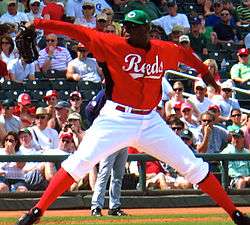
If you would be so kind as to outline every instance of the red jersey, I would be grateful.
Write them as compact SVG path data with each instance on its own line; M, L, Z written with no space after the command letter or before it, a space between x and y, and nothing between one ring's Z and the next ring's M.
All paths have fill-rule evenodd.
M173 43L157 40L151 40L150 42L151 46L149 50L134 47L129 44L125 38L111 34L99 32L80 25L71 24L59 21L44 20L40 19L35 19L34 24L36 28L55 33L66 35L85 44L88 49L92 52L97 60L106 64L109 72L109 76L105 77L107 98L115 102L138 109L152 109L156 107L160 101L162 92L161 87L162 76L164 75L164 71L168 69L177 70L179 62L181 62L189 66L194 68L203 75L207 74L208 72L207 66L200 61L193 53L192 49L186 49Z

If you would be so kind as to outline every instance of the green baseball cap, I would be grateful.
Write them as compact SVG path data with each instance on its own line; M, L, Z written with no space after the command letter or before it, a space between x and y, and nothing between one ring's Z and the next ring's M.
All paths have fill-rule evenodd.
M150 22L149 16L142 10L133 10L129 12L125 15L125 17L124 21L126 22L130 22L135 23L141 25L142 25L146 24Z

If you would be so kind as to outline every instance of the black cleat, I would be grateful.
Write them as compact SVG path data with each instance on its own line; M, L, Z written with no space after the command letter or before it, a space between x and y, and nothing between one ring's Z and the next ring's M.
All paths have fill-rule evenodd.
M250 217L249 217L245 214L244 214L237 210L237 211L234 212L232 217L232 221L233 220L235 224L240 225L250 225Z
M40 219L40 218L42 215L41 210L38 208L32 208L29 212L25 214L21 217L19 219L15 225L31 225L35 223L38 223Z
M127 216L127 214L119 208L114 208L116 209L109 209L108 211L108 215L113 216Z
M91 210L91 215L97 217L101 217L102 215L101 210L98 206L97 208Z

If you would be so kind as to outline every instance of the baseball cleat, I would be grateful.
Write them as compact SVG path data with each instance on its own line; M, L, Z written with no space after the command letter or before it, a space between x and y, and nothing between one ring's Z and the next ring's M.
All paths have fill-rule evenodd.
M38 223L40 219L40 218L42 215L41 210L38 208L32 208L29 212L25 214L21 217L19 219L15 225L31 225L35 223Z
M250 217L249 217L245 214L244 214L237 210L237 211L234 212L232 217L232 221L233 220L235 224L240 225L250 225Z
M127 216L127 214L119 208L114 208L116 209L109 209L108 211L108 215L113 216Z
M91 210L91 215L97 217L101 217L102 215L101 210L98 206L97 208Z

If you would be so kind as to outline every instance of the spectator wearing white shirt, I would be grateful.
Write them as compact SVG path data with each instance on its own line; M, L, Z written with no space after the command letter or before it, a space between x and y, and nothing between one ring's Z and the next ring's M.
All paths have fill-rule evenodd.
M85 81L90 81L96 83L97 83L101 82L102 78L101 77L103 76L101 68L99 67L95 58L91 58L87 57L89 53L89 52L86 48L82 43L79 43L76 48L77 54L77 58L76 58L69 62L66 75L68 79L72 79L76 81L82 80Z
M30 128L30 129L34 143L38 149L44 150L49 149L54 149L58 147L58 141L59 141L58 137L58 133L55 129L49 128L47 128L49 117L48 113L46 109L42 107L38 107L36 111L36 116L35 123L36 125Z
M195 95L189 97L189 101L193 103L193 105L195 105L199 112L200 113L202 113L208 110L209 105L213 104L212 103L207 97L205 97L207 89L207 87L205 83L201 80L197 80L194 85L194 89Z
M7 6L7 12L0 17L0 22L1 24L6 23L15 24L15 25L19 24L23 21L29 22L27 15L25 13L17 11L18 5L16 0L9 0Z
M15 49L15 45L13 40L10 35L6 34L5 34L0 37L0 41L1 47L0 45L1 55L2 61L3 61L7 64L12 60L18 57L18 53L13 49Z
M84 1L82 0L68 0L66 3L66 15L72 17L76 19L74 20L79 19L83 17L82 9L82 6Z
M11 79L17 82L22 82L26 79L33 80L35 79L35 64L34 62L30 63L26 63L26 61L23 57L19 57L10 61L7 66Z
M188 33L190 29L190 25L188 19L186 15L181 13L177 13L178 8L176 3L174 0L170 0L167 4L169 12L169 15L164 16L160 18L154 20L151 22L155 25L157 25L163 28L167 36L168 35L171 33L172 29L175 25L179 25L184 27L184 33Z
M68 63L72 60L71 56L69 52L66 48L58 46L58 40L56 35L54 34L48 34L46 37L46 43L47 47L41 50L39 53L38 63L41 70L44 72L51 70L66 71L67 69Z
M26 13L26 14L28 17L29 21L33 21L36 18L42 18L41 11L42 13L40 0L30 0L29 4L30 6L30 12Z

